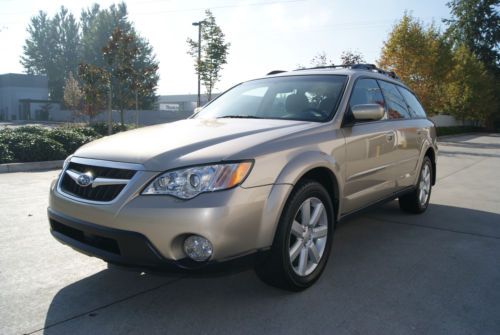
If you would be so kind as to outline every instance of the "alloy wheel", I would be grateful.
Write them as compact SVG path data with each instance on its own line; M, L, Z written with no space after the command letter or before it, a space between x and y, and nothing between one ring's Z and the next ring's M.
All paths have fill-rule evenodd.
M421 177L419 185L419 196L420 206L425 207L429 197L431 185L431 175L430 168L428 164L425 164L422 170Z
M322 201L314 197L312 197L305 200L301 205L294 218L290 232L289 245L289 256L291 265L295 273L300 276L306 276L310 274L315 270L323 256L325 250L328 234L328 221L327 212Z

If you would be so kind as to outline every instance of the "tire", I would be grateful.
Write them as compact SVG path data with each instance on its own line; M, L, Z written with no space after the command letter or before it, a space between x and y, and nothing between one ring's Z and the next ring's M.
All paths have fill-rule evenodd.
M335 225L335 219L332 201L326 189L316 181L306 180L296 185L285 205L278 225L273 244L269 253L256 266L256 273L263 281L273 286L292 291L300 291L309 287L318 280L326 265L330 253ZM309 216L306 212L309 207ZM305 220L306 224L302 224Z
M431 194L432 188L433 170L431 161L429 157L425 156L421 167L416 189L410 193L403 196L399 197L399 203L400 209L406 212L415 214L419 214L425 212L428 206Z

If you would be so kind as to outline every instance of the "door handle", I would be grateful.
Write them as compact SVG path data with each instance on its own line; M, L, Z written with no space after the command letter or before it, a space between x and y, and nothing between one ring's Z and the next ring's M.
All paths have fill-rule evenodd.
M394 133L392 132L388 132L390 133L386 133L386 139L388 142L392 142L394 138Z

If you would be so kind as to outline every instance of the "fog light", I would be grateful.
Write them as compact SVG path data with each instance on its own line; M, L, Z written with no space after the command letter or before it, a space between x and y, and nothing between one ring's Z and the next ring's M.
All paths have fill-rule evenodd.
M195 261L199 261L199 262L207 260L212 256L213 248L211 242L207 239L201 236L195 235L190 235L184 242L184 250L188 257Z

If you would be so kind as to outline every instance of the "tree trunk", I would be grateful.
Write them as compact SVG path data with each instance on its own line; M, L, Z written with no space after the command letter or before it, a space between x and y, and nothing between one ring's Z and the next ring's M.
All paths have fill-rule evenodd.
M124 127L124 110L122 109L120 109L120 118L121 126Z

